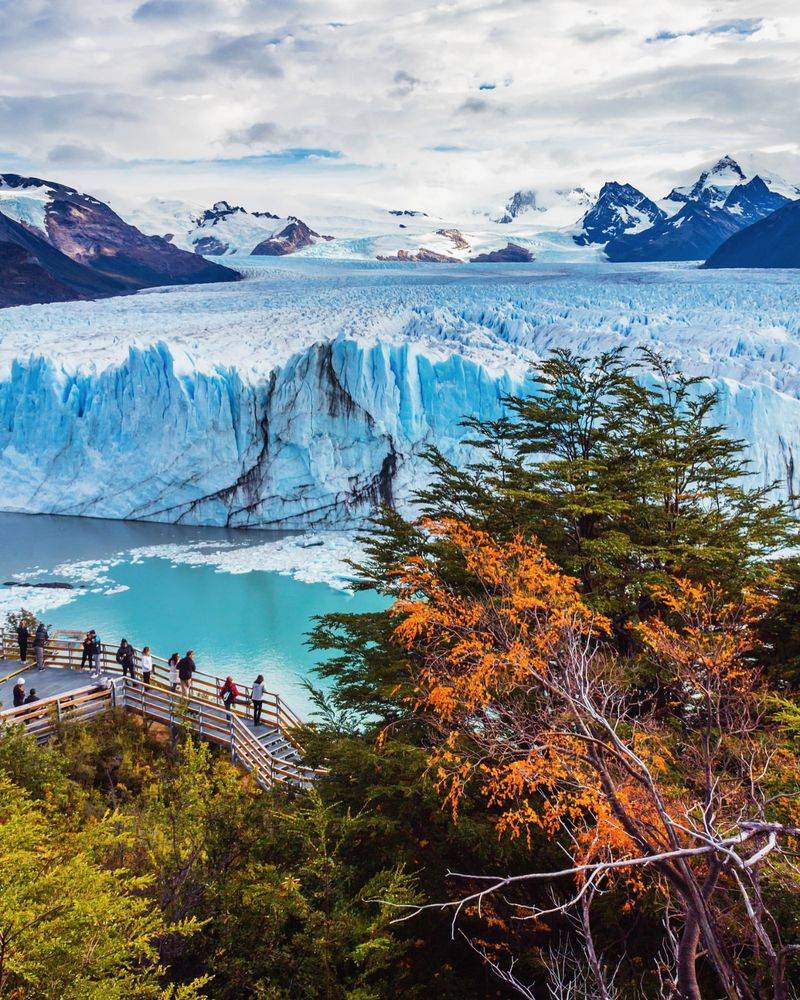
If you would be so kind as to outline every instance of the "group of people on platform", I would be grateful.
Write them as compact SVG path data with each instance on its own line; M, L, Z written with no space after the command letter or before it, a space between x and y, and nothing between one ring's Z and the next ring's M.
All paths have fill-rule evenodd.
M121 667L123 677L137 678L137 667L141 669L142 681L150 685L153 672L153 657L149 646L144 646L140 653L123 637L115 654L116 663ZM177 652L172 654L167 662L169 687L172 692L179 690L183 697L190 697L193 674L197 671L193 650L189 649L182 658ZM85 633L82 642L81 668L87 667L97 672L101 670L102 642L96 630L92 629ZM254 727L260 726L265 696L264 676L259 674L253 683L249 700L252 706ZM241 698L241 692L232 677L228 676L217 693L223 704L229 713ZM49 635L46 626L40 622L35 629L33 644L36 664L41 671L44 667L44 654ZM24 678L20 678L13 689L13 705L17 707L37 700L35 688L26 695ZM21 664L26 662L31 629L21 622L16 630Z
M37 668L41 671L44 667L44 652L49 636L46 626L41 622L37 624L34 634L33 643L34 656ZM17 627L17 638L21 663L26 663L30 638L30 628L21 620Z

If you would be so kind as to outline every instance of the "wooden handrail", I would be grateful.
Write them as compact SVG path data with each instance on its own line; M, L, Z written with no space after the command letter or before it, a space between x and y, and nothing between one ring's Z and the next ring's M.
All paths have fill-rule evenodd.
M85 632L62 629L53 632L45 649L45 665L79 669L82 652L82 639ZM286 731L287 738L295 742L290 730L302 727L302 721L276 692L264 692L264 718L276 718L280 728ZM223 682L223 678L198 670L193 674L192 687L197 686L203 693L216 699ZM102 668L106 671L121 674L122 669L115 659L118 646L107 643L101 643L100 659ZM153 676L164 685L169 685L169 668L167 659L153 654ZM238 685L244 704L238 702L233 708L236 715L247 717L247 706L252 700L252 688L247 684ZM7 629L1 634L4 651L10 647L16 650L16 635ZM137 668L141 670L140 662L141 650L132 646L137 663Z

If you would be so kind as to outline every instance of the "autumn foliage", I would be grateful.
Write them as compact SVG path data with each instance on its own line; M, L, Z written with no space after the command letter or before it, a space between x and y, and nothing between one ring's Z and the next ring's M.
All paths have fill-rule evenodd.
M800 776L795 759L781 744L779 728L771 721L769 695L752 660L756 626L771 604L761 591L747 590L732 599L720 587L678 579L653 589L654 615L638 625L638 660L623 659L608 640L609 622L588 608L576 582L548 560L540 543L519 534L505 541L451 519L424 522L423 529L448 551L448 561L412 555L398 571L395 638L412 656L416 678L415 704L434 729L429 759L432 776L456 815L466 791L482 794L500 832L523 838L538 827L569 852L563 869L488 880L457 903L484 902L522 884L549 879L561 897L552 907L530 904L530 916L548 917L587 903L598 890L618 893L621 907L635 906L642 893L657 900L673 950L661 973L667 993L700 998L700 967L713 973L714 987L730 997L787 997L787 964L795 950L769 909L780 890L800 889L800 877L791 859L799 831L794 796ZM595 954L587 913L583 916L599 996L611 996L602 961ZM658 679L658 692L637 683L643 662Z

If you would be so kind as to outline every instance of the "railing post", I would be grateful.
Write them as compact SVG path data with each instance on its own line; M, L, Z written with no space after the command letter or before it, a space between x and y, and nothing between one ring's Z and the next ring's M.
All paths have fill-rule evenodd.
M235 723L233 713L229 711L229 727L231 747L230 749L232 762L236 760L235 741L236 736L235 727Z

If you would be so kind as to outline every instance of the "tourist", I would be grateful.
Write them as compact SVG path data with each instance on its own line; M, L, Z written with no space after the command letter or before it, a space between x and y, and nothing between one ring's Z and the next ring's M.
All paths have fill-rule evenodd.
M24 701L24 704L29 704L38 701L38 696L35 688L32 688L27 696Z
M152 657L149 645L145 646L142 650L140 660L142 671L143 682L146 684L150 684L152 669Z
M219 697L222 698L224 704L227 711L230 712L232 707L236 702L239 693L238 689L231 676L228 676L219 692Z
M13 697L13 705L15 708L24 704L25 700L25 678L23 677L18 680L13 689L12 695Z
M92 638L91 651L92 661L95 672L99 673L100 667L102 648L102 644L100 639L95 630L91 630L90 634Z
M37 669L44 670L44 650L49 637L46 627L42 622L37 625L34 640L34 650Z
M253 721L254 727L260 726L264 697L264 676L259 674L252 686L251 697L253 709Z
M193 657L195 651L190 649L182 659L177 663L177 670L180 683L181 693L184 697L188 697L190 693L193 673L197 670Z
M87 666L91 667L93 659L93 634L91 630L85 634L82 643L82 656L80 665L81 669Z
M116 661L122 668L123 677L131 676L132 680L136 678L135 663L135 657L133 647L123 638L117 651L116 656Z
M27 626L24 622L21 621L17 628L17 639L20 656L20 663L25 663L27 659L27 650L29 638L29 630Z
M178 665L180 657L178 653L174 652L168 660L170 691L175 692L178 687Z

